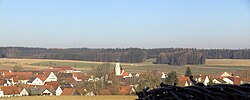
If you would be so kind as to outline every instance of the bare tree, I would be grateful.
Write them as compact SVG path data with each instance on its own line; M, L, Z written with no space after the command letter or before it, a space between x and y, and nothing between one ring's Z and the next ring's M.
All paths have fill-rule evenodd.
M104 85L108 79L108 77L106 76L110 75L110 63L104 63L98 66L94 69L95 76L101 79L101 86L103 89Z
M94 69L95 76L100 78L103 77L105 78L105 74L106 75L108 75L110 71L110 63L104 63L98 66ZM103 79L105 80L107 79Z

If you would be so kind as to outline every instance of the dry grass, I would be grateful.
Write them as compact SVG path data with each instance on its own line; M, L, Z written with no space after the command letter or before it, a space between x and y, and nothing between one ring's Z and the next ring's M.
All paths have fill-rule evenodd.
M246 59L207 59L206 61L206 65L213 66L250 66L250 60Z
M127 63L123 63L121 64L123 68L124 69L129 72L137 72L135 73L142 72L147 72L153 70L158 70L166 72L175 71L180 74L183 75L185 72L187 66L191 68L193 74L214 74L219 73L225 71L231 72L237 70L250 70L250 60L226 59L207 59L207 60L205 65L195 65L177 66L172 66L164 64L155 64L151 63L156 60L154 59L149 59L142 63L135 63L131 64ZM82 70L84 72L88 72L97 66L103 63L101 62L81 61L67 60L63 60L43 59L9 59L3 58L5 59L0 59L0 68L11 69L16 65L20 65L24 68L27 69L48 68L48 63L53 63L60 66L71 66L78 70ZM111 62L112 66L114 66L115 62ZM39 63L39 66L35 65ZM75 68L74 65L78 65Z
M1 100L134 100L138 97L136 96L124 96L114 95L116 96L110 95L112 96L38 96L22 97L17 97L5 98L1 98Z

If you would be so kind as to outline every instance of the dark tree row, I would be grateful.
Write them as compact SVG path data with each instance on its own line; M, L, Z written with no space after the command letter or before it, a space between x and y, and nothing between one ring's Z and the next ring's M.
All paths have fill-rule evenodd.
M201 52L207 57L205 58L212 59L250 59L250 50L248 49L237 50L221 49L211 49L209 50L201 50Z
M121 49L96 49L80 48L60 49L52 49L38 48L34 48L14 47L2 47L1 49L0 47L0 52L1 56L0 57L15 58L30 58L49 59L60 59L65 60L63 59L71 60L75 60L94 61L109 62L113 62L119 60L122 62L127 62L131 63L142 62L147 58L147 52L142 49L135 48Z
M248 49L235 50L225 49L201 49L179 48L168 48L146 49L135 48L113 49L99 49L79 48L57 49L37 48L15 47L0 47L0 58L30 58L53 59L60 59L77 60L94 61L111 62L115 61L119 59L122 62L126 62L133 63L142 62L146 59L151 58L157 58L157 62L155 63L164 64L176 65L191 64L203 64L205 60L205 58L212 59L250 59L250 50Z
M202 53L198 52L200 51L194 51L187 50L183 51L179 51L171 53L163 53L163 51L157 59L156 62L158 64L162 64L177 65L195 64L204 64L205 62L205 58Z

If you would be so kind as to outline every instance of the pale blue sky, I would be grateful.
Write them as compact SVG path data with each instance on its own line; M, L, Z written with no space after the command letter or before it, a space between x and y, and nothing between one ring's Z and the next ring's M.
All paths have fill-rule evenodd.
M80 47L101 48L133 47L148 48L178 47L193 48L250 48L250 0L0 0L0 46L24 46L35 47L58 48Z

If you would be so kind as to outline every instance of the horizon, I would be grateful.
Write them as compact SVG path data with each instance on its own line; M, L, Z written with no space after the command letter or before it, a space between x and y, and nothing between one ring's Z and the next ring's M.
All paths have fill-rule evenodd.
M121 1L110 0L106 1L97 0L91 1L82 1L78 0L74 1L58 0L51 1L49 0L29 0L25 1L11 0L0 0L0 47L22 47L55 48L60 48L64 49L71 48L142 48L150 49L159 48L186 48L209 49L249 49L250 31L250 2L247 0L206 0L202 1L192 0L187 1L183 0L163 0L155 1L143 0L135 1L131 0Z
M102 47L98 48L84 47L76 47L70 48L72 47L67 48L66 46L66 48L62 48L50 47L49 48L43 47L27 46L0 46L0 48L34 48L49 49L128 49L132 48L143 49L166 49L170 48L177 49L197 49L201 50L202 49L206 50L219 49L235 50L249 50L250 48L193 48L189 47L191 48L187 47L165 47L153 48L149 48L133 47L117 47L111 48L113 47L108 48L104 48Z

